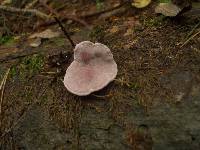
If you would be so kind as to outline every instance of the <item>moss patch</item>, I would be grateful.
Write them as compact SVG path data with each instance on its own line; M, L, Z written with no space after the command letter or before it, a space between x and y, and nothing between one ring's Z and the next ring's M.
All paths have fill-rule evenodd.
M9 45L13 43L14 42L14 38L11 36L3 36L1 37L0 38L0 45L4 44Z
M44 63L44 57L41 55L37 55L39 54L31 56L30 57L26 57L21 60L19 64L12 67L10 72L11 76L11 77L15 78L17 76L21 78L22 79L27 78L25 77L30 77L40 72L43 67Z

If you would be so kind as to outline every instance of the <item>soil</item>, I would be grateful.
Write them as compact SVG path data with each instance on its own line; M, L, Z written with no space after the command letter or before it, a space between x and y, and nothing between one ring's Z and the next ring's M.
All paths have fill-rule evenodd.
M199 17L184 16L180 16L173 18L169 18L154 14L156 2L152 2L147 8L141 9L126 7L126 10L120 11L115 14L109 13L96 17L86 18L86 21L91 24L92 30L77 23L72 22L68 22L64 25L69 29L73 40L77 43L84 40L88 40L105 44L111 49L115 60L118 65L118 74L115 80L102 90L85 97L76 96L68 92L63 83L65 71L72 61L72 48L63 34L59 37L42 41L42 45L36 48L31 48L28 46L26 36L22 36L17 42L1 45L0 56L1 64L0 73L1 81L8 67L11 69L6 83L2 106L0 133L1 136L0 149L22 149L33 150L40 149L44 150L77 149L112 149L121 150L125 149L144 150L175 150L179 149L186 150L195 150L200 149L200 52L200 35L196 36L184 44L187 39L199 31ZM74 10L81 13L89 12L93 12L97 9L95 3L74 1L74 3L65 2L68 4L62 13L70 13ZM103 9L109 8L116 4L116 1L109 0L108 2L104 2ZM42 27L38 29L49 28L60 31L57 25L47 27ZM29 28L23 28L23 32L30 34ZM20 54L21 58L12 59ZM4 61L9 58L13 58L8 61Z

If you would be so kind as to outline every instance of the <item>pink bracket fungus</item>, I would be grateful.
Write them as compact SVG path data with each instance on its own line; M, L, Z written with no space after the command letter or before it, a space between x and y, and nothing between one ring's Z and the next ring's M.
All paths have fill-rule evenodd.
M72 93L80 96L84 96L88 95L93 92L97 91L103 88L108 85L111 81L113 81L117 74L118 68L117 70L117 65L113 58L113 56L110 50L106 45L99 43L95 43L95 44L89 41L84 41L78 44L77 44L74 50L74 60L71 64L66 71L66 73L64 79L64 84L67 89Z

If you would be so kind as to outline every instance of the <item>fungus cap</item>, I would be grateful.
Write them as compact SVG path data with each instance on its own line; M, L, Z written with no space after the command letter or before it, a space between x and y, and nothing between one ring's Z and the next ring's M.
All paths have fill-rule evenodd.
M85 41L76 45L75 49L74 50L74 60L71 64L66 71L66 73L64 79L64 84L67 89L72 93L80 96L84 96L88 95L93 92L97 91L103 88L108 85L111 81L113 81L117 74L118 68L117 70L117 65L114 60L112 54L110 50L106 45L99 43L95 43L95 44L89 41Z

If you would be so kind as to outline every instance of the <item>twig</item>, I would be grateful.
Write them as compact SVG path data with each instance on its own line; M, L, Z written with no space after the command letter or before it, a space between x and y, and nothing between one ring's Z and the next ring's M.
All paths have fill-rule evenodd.
M4 76L3 78L0 85L0 90L1 90L4 84Z
M49 6L43 1L40 1L43 6L47 8L50 12L50 13L54 14L57 18L61 18L61 19L58 19L61 21L70 20L78 22L82 24L88 28L89 29L90 29L89 25L83 20L80 19L75 16L64 16L66 17L62 18L61 17L59 13L55 10L53 9ZM48 23L52 23L52 21L57 23L58 22L54 19L55 20L52 20Z
M56 11L49 6L44 2L41 1L40 3L50 11L50 14L51 12L54 16L55 21L56 21L65 35L74 49L75 45L73 41L65 28L62 24L60 20L58 19L59 15Z
M36 15L36 16L41 18L44 19L48 19L49 21L38 25L34 28L37 28L43 26L44 26L50 25L55 23L57 22L53 19L50 18L52 17L44 13L39 11L39 10L34 9L30 9L24 8L26 9L21 9L13 7L5 6L0 5L0 10L11 12L12 12L16 13L14 12L26 13L30 13ZM75 16L66 16L62 18L61 21L70 20L72 20L78 22L83 25L87 27L88 29L90 28L88 24L84 21L80 19ZM32 6L28 6L26 7L30 7ZM49 20L50 19L52 20Z
M39 0L40 4L41 4L46 8L47 8L50 13L54 15L58 16L60 15L56 12L58 11L56 11L50 7L50 6L46 4L46 2L41 0L40 2Z
M121 86L126 85L128 87L130 87L130 83L123 78L119 79L114 79L114 81L118 82Z
M122 3L117 6L104 10L92 13L87 14L82 16L79 17L81 18L88 18L98 16L105 13L112 11L121 7L125 5L126 3L127 5L127 2L123 2L125 3Z
M27 4L25 8L28 9L29 9L34 6L34 5L38 3L38 0L33 0L33 1L28 4Z
M33 55L38 53L38 51L33 51L29 53L23 53L18 55L16 54L10 55L4 58L0 59L0 63L7 62L5 61L13 60L21 58L28 56Z
M90 94L93 96L97 98L107 98L111 96L111 94L106 95L102 95Z
M50 17L46 14L42 12L38 11L40 10L32 9L22 9L13 7L5 6L0 5L0 10L11 12L16 13L16 12L23 13L30 13L36 15L36 16L41 18L44 19L49 19Z
M188 39L190 35L191 36L196 29L196 27L197 29L200 24L200 20L189 33L187 36Z
M57 18L60 18L62 19L59 20L63 21L68 20L72 20L80 23L87 27L89 29L90 28L88 24L84 21L80 19L75 16L66 16L62 18L61 17L60 16L60 15L57 11L53 9L49 6L43 1L40 1L40 3L50 11L50 13L54 14L54 16L55 14ZM39 26L50 25L54 23L58 23L57 22L54 18L53 20L49 20L49 21L40 25L37 26Z
M0 103L0 116L2 112L2 107L3 101L4 91L7 79L8 75L10 71L10 69L9 67L5 74L1 83L0 88L1 92Z
M68 33L62 24L60 20L56 17L54 17L54 18L58 24L61 28L61 29L64 33L67 38L70 42L73 48L75 47L75 45L73 41Z
M19 48L15 47L9 47L11 48L0 46L0 63L2 63L12 60L19 59L17 58L22 58L28 56L33 55L38 53L38 49L31 48L31 51L30 48L31 47L26 47L22 49L21 50L20 52ZM10 52L8 53L6 54L6 52ZM27 50L28 48L29 50ZM3 55L1 55L2 53ZM4 55L5 53L6 55Z
M64 15L66 16L61 16L60 19L62 22L69 20L70 20L80 23L82 25L83 25L89 29L91 29L91 28L88 23L87 23L83 20L81 19L76 16L72 15L66 15L68 16ZM56 23L57 22L53 19L49 20L45 22L41 23L37 25L36 25L35 29L36 28L52 25Z
M199 31L186 40L181 46L181 48L185 45L191 40L195 37L200 33L200 29Z
M77 16L79 17L72 15L67 15L67 16L64 14L59 17L60 18L62 18L59 20L63 21L70 20L75 21L85 26L89 29L90 29L90 26L83 20L82 19L94 17L98 16L102 14L107 13L120 8L126 4L128 3L126 2L120 4L119 5L112 8L111 8L101 11L96 12L83 15ZM51 25L56 23L55 20L49 20L46 22L38 25L34 28L38 28L38 27Z

